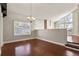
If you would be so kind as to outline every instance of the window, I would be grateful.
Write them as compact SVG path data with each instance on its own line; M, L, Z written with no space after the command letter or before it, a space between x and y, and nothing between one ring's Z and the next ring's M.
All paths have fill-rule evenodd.
M14 35L30 35L31 33L31 26L30 22L17 21L14 21Z
M68 35L72 34L72 30L73 26L72 21L73 23L72 18L72 14L70 14L66 16L58 21L55 22L55 28L62 29L66 28L67 29L67 33Z
M72 22L73 22L72 19L72 14L69 14L69 15L65 17L65 27L67 28L67 32L68 34L72 34L73 25Z
M65 28L65 22L63 17L62 19L56 22L55 23L55 27L59 29L61 29Z

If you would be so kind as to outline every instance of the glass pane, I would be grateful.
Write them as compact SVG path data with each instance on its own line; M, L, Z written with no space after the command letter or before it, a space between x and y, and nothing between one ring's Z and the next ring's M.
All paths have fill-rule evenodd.
M68 32L70 33L72 33L72 26L73 28L72 23L72 14L70 14L68 15L56 22L55 23L56 28L55 26L55 28L64 29L62 28L67 28ZM70 31L71 32L69 32L69 31Z
M18 21L14 21L14 35L27 35L31 34L31 26L30 22L24 22Z

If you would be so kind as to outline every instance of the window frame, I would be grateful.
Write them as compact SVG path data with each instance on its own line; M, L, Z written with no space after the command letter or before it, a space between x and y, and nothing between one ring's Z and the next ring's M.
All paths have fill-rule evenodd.
M14 26L13 27L14 27L14 36L20 36L20 35L31 35L31 23L29 21L14 20ZM29 28L29 33L27 33L27 31L25 33L16 34L15 25L16 22L29 23L30 25L29 26L30 28ZM18 25L18 26L20 26ZM19 28L19 27L18 27ZM23 31L23 30L22 30ZM25 31L25 30L24 30Z

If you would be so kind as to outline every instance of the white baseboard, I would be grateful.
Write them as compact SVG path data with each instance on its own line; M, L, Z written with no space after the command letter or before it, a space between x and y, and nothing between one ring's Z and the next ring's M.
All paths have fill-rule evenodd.
M70 47L66 46L66 48L71 49L77 51L79 51L79 49L77 49Z
M64 46L66 45L58 42L56 42L49 40L48 40L41 38L36 37L34 38L27 38L23 39L15 40L11 41L3 42L3 44L15 42L26 40L36 39L35 38L37 39L39 39L45 41L56 44L63 46Z
M38 39L49 42L56 44L63 46L65 46L65 44L60 43L48 40L41 38L36 37L37 40ZM29 40L34 39L36 38L27 38L23 39L15 40L11 41L3 42L3 44L15 42L26 40Z
M79 35L75 34L73 34L71 35L78 36L79 36Z
M38 38L37 36L37 40L38 39L45 41L56 44L63 46L65 46L65 44L53 41L44 39L42 38Z
M1 49L3 45L2 43L0 46L0 57L1 55Z
M26 39L22 39L10 41L3 42L3 44L5 44L15 42L26 40L30 40L35 38L24 38Z

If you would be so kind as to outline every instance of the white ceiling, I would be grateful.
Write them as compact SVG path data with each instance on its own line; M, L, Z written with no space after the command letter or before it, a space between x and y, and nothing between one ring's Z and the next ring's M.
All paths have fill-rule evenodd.
M77 8L77 4L72 3L68 4L69 3L62 3L64 4L60 3L32 3L32 14L33 16L38 18L39 19L52 19L50 18L54 19L60 16L69 12L75 8L76 6ZM9 3L8 6L8 11L20 14L21 15L29 16L31 14L30 10L31 12L31 4L29 3Z

